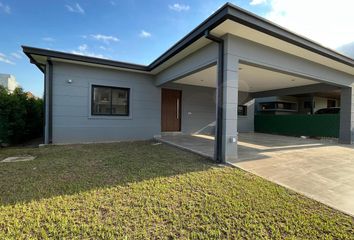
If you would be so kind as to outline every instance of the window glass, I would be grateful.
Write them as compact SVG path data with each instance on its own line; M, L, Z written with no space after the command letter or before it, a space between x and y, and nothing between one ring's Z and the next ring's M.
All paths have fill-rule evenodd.
M238 115L241 116L247 116L247 106L242 105L238 105Z
M127 90L119 89L112 89L112 114L126 115L128 112L128 92Z
M92 115L107 115L128 116L129 114L129 89L125 88L106 87L102 86L92 86Z
M272 102L268 103L261 103L260 106L261 110L275 109L275 102Z
M312 102L310 101L304 101L304 107L305 109L309 109L312 108Z
M102 87L94 87L93 90L93 113L96 114L110 114L111 112L111 92L110 88Z
M334 100L327 100L327 108L337 107L336 106L336 101Z
M260 111L274 111L278 110L281 111L283 110L288 111L296 111L297 107L297 105L296 103L286 102L266 102L264 103L260 103L259 106Z

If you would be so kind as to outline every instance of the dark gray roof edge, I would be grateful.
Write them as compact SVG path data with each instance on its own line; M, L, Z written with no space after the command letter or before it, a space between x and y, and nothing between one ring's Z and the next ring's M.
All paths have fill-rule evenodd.
M129 69L134 70L145 71L149 71L148 66L118 61L111 60L107 59L93 57L74 54L57 51L38 48L26 46L22 46L23 52L32 60L30 61L34 61L33 57L30 55L36 55L49 57L76 61L96 64L109 66Z
M79 55L57 51L31 47L26 46L22 46L24 52L28 57L31 54L71 60L97 64L142 71L150 71L157 67L180 52L186 47L200 38L205 35L205 32L212 29L224 21L229 19L267 34L308 50L349 66L354 67L354 59L339 53L329 48L323 46L309 39L294 33L289 30L255 14L236 6L230 3L226 3L214 13L185 36L161 55L149 65L142 65L92 57ZM36 62L34 63L38 66Z
M263 27L268 27L267 31L264 28L262 32L263 32L298 46L306 48L306 49L327 57L329 57L335 60L354 67L354 59L350 57L340 53L330 48L324 46L317 42L296 33L275 23L268 20L253 13L243 9L231 3L228 3L224 5L227 6L231 9L228 19L236 21L244 15L249 17L248 25L240 21L240 23L255 29L258 30Z
M202 36L205 31L209 30L226 20L229 19L280 39L324 56L331 59L353 67L354 65L354 59L323 46L309 39L299 35L264 18L228 2L225 4L209 17L159 57L149 65L150 70L155 68L165 61L178 53L187 45L192 43Z

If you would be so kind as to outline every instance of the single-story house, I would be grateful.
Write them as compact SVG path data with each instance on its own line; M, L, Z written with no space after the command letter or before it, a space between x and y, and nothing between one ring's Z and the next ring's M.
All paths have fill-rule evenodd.
M255 113L258 114L285 115L308 114L315 114L318 110L323 109L340 109L340 92L334 91L329 93L323 93L303 94L288 96L278 96L259 98L255 99Z
M208 18L149 65L141 65L24 46L23 51L44 74L45 92L45 143L70 143L149 139L167 132L179 132L189 135L216 121L215 142L215 160L222 162L237 160L237 144L238 132L253 130L253 110L246 107L255 98L281 95L304 94L332 89L340 90L341 101L340 128L339 142L349 144L353 143L354 137L354 60L296 34L252 13L231 4L227 3Z

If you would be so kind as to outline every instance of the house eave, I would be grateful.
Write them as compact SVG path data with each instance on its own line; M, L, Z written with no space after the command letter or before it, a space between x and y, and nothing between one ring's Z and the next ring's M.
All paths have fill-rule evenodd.
M30 59L32 63L40 65L38 61L34 60L33 56L42 56L47 58L56 59L60 59L72 61L77 62L94 64L108 66L117 68L130 69L130 70L143 71L143 72L148 71L148 67L143 65L136 64L119 61L117 61L106 59L93 57L74 54L57 51L50 50L32 47L26 46L22 46L23 51Z

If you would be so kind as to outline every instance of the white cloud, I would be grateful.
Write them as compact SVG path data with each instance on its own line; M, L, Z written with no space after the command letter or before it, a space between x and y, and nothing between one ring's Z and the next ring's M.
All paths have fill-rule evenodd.
M265 16L268 19L290 30L307 37L328 47L334 48L353 41L354 39L354 29L353 25L354 21L354 13L353 15L354 4L354 0L336 0L335 2L331 1L315 0L308 1L308 0L269 0L266 2L270 5L271 9Z
M10 54L12 55L11 56L17 59L22 59L22 55L20 53L14 52Z
M190 8L190 6L188 5L176 3L172 5L167 6L170 7L168 8L174 11L180 12L183 11L188 11Z
M259 5L264 4L268 1L266 0L252 0L250 3L250 5Z
M117 37L105 35L99 34L95 34L97 35L92 35L90 36L96 40L101 41L107 44L109 44L111 42L117 42L120 40Z
M88 45L87 44L83 44L78 47L79 51L83 52L87 51L88 47Z
M0 2L0 10L1 10L6 13L9 14L11 13L11 9L9 5L3 4L5 3Z
M54 38L50 37L43 37L42 40L48 42L53 42L56 40Z
M69 4L65 5L65 6L69 12L71 12L83 14L85 13L85 11L78 3L74 3L76 4L70 5Z
M152 34L144 30L142 30L139 35L139 37L144 38L149 38L153 35Z
M76 50L72 50L71 53L75 54L88 56L100 58L106 58L101 54L97 54L90 51L89 52L89 48L87 44L83 44L79 46L78 47Z
M14 65L15 63L8 59L6 55L2 53L0 53L0 62L5 62L3 63Z

